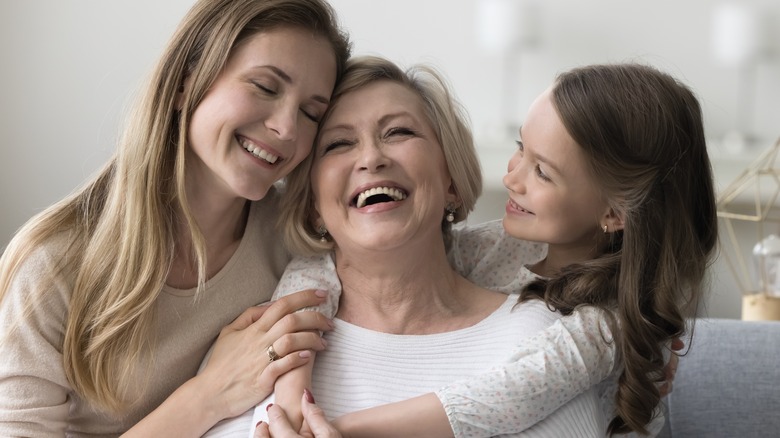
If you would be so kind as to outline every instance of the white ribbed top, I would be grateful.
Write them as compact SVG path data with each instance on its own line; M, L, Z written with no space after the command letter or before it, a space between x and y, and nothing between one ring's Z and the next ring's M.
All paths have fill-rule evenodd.
M316 358L313 379L313 391L318 404L330 418L358 410L405 399L433 391L454 381L478 374L505 362L520 340L534 334L553 323L560 315L548 310L542 301L532 300L511 311L517 300L517 295L511 295L496 311L474 326L450 332L426 335L395 335L373 331L336 319L334 330L325 334L329 347ZM600 426L604 424L595 391L591 390L574 399L528 432L539 430L522 436L604 436Z

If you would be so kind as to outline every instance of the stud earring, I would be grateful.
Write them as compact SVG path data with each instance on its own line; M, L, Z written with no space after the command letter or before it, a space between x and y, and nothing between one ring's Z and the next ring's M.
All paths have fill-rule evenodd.
M327 229L323 226L325 225L321 225L318 227L319 241L322 243L327 243L327 239L326 237L328 233Z
M454 214L456 212L456 208L451 204L449 204L446 208L447 215L446 216L446 221L450 223L454 222L455 217Z
M605 226L604 224L602 228L605 235L606 234L608 233L608 227L605 223Z

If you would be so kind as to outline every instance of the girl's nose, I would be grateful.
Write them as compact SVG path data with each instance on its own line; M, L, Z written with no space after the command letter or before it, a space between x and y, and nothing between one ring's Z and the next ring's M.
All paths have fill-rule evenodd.
M525 176L526 172L523 171L522 164L522 158L518 152L516 152L509 161L506 173L503 178L503 183L506 188L514 192L519 193L524 192L525 188Z

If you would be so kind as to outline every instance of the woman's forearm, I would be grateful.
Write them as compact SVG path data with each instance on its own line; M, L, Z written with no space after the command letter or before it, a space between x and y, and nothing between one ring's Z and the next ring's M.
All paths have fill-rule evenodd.
M198 377L195 377L174 391L161 405L142 420L122 435L123 438L161 436L200 437L223 417L213 397L204 397L202 391L198 389Z
M274 404L281 407L294 430L300 430L303 420L303 414L301 406L301 397L305 389L311 388L311 380L314 361L312 360L302 366L292 370L278 378L274 387Z

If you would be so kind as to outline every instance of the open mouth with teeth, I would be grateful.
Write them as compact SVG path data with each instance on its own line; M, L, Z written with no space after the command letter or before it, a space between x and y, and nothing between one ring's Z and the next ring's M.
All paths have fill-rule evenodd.
M363 208L363 207L380 203L399 201L406 199L407 193L397 188L385 187L375 187L359 193L353 200L353 204L358 208Z
M265 161L271 164L275 164L279 159L279 157L259 147L253 143L246 139L243 138L238 141L242 147L255 157Z
M510 203L512 204L514 208L524 213L530 214L534 214L534 213L522 207L518 204L512 200L510 198Z

